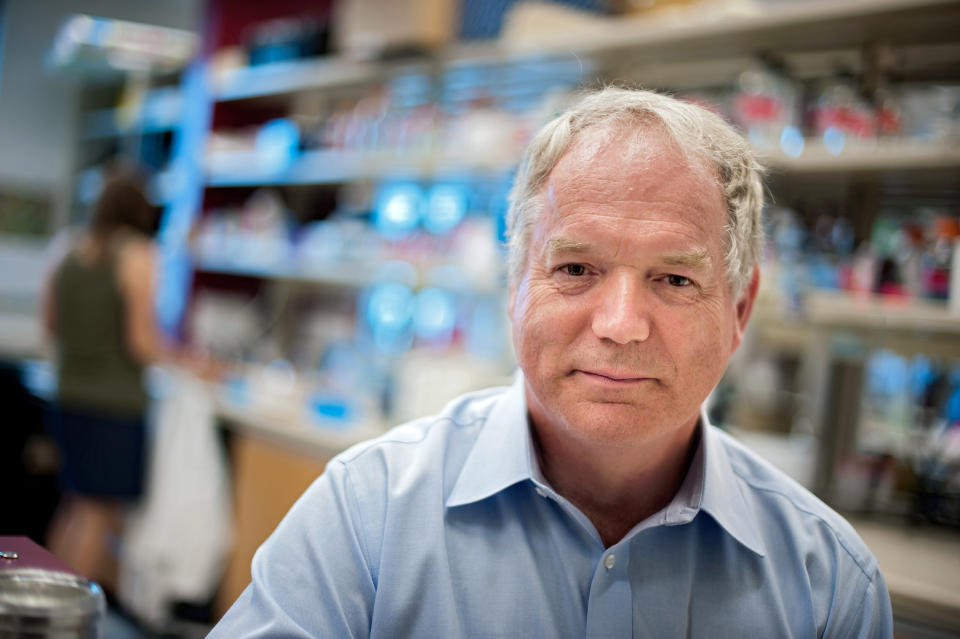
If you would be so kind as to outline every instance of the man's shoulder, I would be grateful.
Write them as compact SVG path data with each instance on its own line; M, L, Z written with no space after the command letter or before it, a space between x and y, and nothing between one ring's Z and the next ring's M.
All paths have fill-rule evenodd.
M452 400L438 413L409 421L395 426L379 436L354 445L335 457L333 461L348 466L364 466L375 460L398 458L409 462L412 458L428 456L436 461L443 461L452 448L469 447L487 418L491 410L507 391L508 387L493 387L464 394Z
M854 529L845 518L794 479L748 448L728 433L714 429L728 456L732 470L746 498L762 521L764 526L772 524L780 535L788 535L795 540L806 540L815 546L829 545L841 550L869 579L876 570L876 559Z

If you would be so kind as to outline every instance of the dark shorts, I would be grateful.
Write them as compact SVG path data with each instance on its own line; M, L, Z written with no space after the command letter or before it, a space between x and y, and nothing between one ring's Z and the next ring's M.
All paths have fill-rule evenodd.
M46 415L47 427L57 442L62 456L60 482L62 491L99 497L132 500L139 498L143 492L146 451L146 430L143 417L119 417L53 406Z

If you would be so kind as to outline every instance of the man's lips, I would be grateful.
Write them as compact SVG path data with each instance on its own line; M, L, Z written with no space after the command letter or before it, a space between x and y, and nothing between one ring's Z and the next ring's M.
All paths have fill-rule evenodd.
M630 372L626 372L598 370L575 369L574 373L580 373L597 381L623 384L634 383L654 379L648 376Z

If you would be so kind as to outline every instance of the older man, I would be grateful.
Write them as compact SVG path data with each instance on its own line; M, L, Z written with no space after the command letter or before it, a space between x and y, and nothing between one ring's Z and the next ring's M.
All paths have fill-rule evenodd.
M531 143L510 199L510 310L521 375L512 387L470 394L451 402L440 415L411 422L339 455L304 495L254 557L251 583L211 636L358 637L891 637L892 625L888 594L874 558L847 523L812 495L710 425L701 407L740 342L757 292L762 193L758 167L743 139L710 112L651 92L608 89L586 97L542 129Z

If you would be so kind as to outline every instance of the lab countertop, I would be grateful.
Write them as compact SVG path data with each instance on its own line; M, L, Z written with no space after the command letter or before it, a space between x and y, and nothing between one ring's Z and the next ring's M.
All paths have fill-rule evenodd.
M283 447L292 448L328 459L356 443L375 437L383 432L382 425L373 422L347 425L332 422L328 424L310 419L300 413L285 409L272 409L264 407L236 405L218 396L216 403L218 417L230 428L246 435L267 441Z
M895 615L926 622L960 634L960 535L957 531L921 525L913 526L900 522L892 522L870 519L850 518L850 522L876 556L888 586Z

